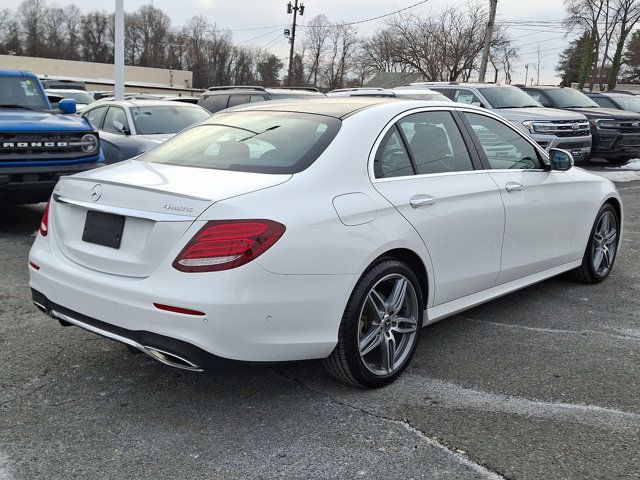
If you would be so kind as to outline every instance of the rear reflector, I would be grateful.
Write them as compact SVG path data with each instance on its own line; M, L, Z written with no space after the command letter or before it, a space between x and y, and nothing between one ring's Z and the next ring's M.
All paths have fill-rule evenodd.
M285 226L277 222L269 220L225 220L207 222L204 226L184 248L173 263L174 268L186 272L207 272L231 269L246 264L259 256L272 246L285 233Z
M39 268L41 267L36 264L30 261L29 264L33 269L37 270L41 269Z
M154 303L155 307L161 310L169 311L174 313L178 313L182 314L200 316L205 316L205 313L203 312L190 309L162 304Z
M40 226L39 231L42 236L47 236L48 232L48 225L49 209L51 201L52 200L49 200L46 206L41 222Z

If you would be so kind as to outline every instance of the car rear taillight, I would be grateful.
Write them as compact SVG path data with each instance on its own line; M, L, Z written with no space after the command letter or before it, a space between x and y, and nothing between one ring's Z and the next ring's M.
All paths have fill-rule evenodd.
M258 219L259 220L231 220L209 221L205 225L184 248L173 263L173 267L184 272L208 272L226 270L238 267L252 261L272 246L285 233L285 226L275 221Z
M48 227L49 209L51 200L49 200L46 206L41 222L40 226L39 231L42 236L47 236L48 232Z

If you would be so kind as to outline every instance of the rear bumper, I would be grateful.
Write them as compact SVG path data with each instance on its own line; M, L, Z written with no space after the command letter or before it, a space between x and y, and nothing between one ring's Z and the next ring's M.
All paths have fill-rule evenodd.
M193 347L223 359L256 362L268 362L324 358L335 348L339 326L345 306L357 279L358 275L282 275L270 273L254 262L229 271L206 273L182 273L168 266L161 267L150 277L140 279L104 274L73 263L58 250L52 238L37 235L28 259L39 266L38 270L30 267L30 286L43 300L45 309L50 310L54 304L60 312L78 316L108 331L121 332L123 337L140 341L152 335L163 337L162 342L182 342L179 353ZM204 312L204 317L158 310L154 303L176 306ZM173 344L157 343L154 336L154 347L175 351Z
M173 367L193 371L201 371L205 369L225 367L234 362L213 355L189 343L147 331L134 331L112 325L73 311L49 301L42 293L32 289L32 298L34 303L39 309L64 326L74 325L109 339L114 340L139 350L156 360Z
M103 155L82 163L66 165L34 166L30 165L5 167L0 164L0 199L7 202L22 203L37 203L48 199L60 177L74 174L100 167L105 165Z

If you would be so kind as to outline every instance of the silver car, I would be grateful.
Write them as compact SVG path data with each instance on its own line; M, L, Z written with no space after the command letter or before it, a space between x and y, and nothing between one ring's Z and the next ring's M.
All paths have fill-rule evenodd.
M93 104L82 112L83 116L99 131L103 151L107 163L114 163L134 157L154 147L184 129L209 117L210 113L206 110L196 105L171 101L157 100L125 100L121 101L101 100Z

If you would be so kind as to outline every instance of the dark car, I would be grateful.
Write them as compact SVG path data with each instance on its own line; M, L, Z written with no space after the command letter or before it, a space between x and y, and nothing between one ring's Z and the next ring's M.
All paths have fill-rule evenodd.
M630 93L609 91L607 92L585 92L585 94L600 106L604 108L608 108L629 111L637 113L640 113L640 98Z
M199 96L198 105L206 109L212 113L237 105L248 103L272 100L316 98L320 96L326 96L315 88L307 87L271 87L267 88L259 86L216 86L208 89Z
M532 98L544 106L578 112L583 114L589 119L593 141L591 153L592 157L603 157L610 163L616 165L626 164L631 158L636 158L640 156L640 114L611 108L603 108L585 94L575 89L552 86L521 86Z

